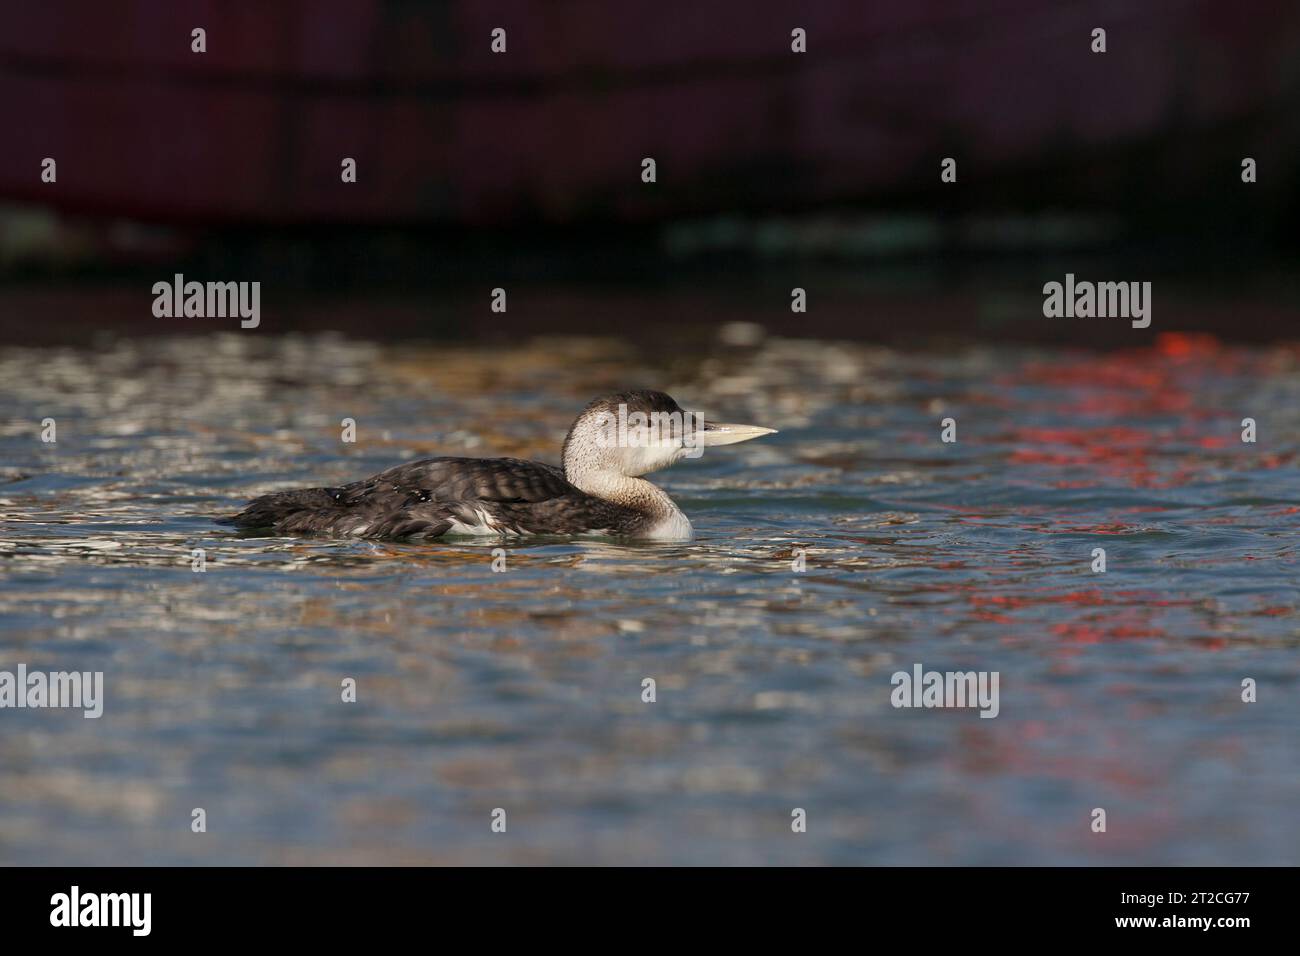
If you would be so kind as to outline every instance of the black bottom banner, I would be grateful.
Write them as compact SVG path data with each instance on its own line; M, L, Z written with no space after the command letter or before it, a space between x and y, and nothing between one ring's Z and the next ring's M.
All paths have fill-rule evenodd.
M693 938L718 936L733 944L749 935L769 943L777 932L810 936L869 933L872 939L924 936L925 941L1059 938L1130 937L1140 945L1198 937L1229 945L1262 929L1271 936L1290 924L1294 872L1280 869L646 869L533 871L486 869L44 869L6 869L0 906L8 939L75 935L76 944L144 939L213 943L287 939L300 944L366 942L428 930L432 919L460 932L477 927L489 930L494 944L513 929L537 944L550 936L610 941L608 924L624 923L632 938L688 928Z

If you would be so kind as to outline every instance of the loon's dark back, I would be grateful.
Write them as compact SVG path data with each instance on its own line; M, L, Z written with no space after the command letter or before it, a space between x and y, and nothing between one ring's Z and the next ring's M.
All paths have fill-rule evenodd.
M284 534L324 533L381 538L432 538L451 532L565 534L580 520L585 526L608 528L611 533L622 533L637 517L616 505L592 497L569 485L558 466L512 458L483 459L440 457L400 465L366 479L336 487L292 490L263 495L225 522L249 530L270 530Z

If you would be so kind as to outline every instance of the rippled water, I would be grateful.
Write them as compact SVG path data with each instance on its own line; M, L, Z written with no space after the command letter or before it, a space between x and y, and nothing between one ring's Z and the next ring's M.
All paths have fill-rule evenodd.
M1115 355L977 347L929 353L793 340L650 353L605 339L541 339L511 347L368 345L333 337L243 335L105 342L83 350L0 348L0 668L105 671L105 716L50 710L0 710L0 863L1165 863L1300 863L1300 626L1296 534L1300 497L1300 354L1289 348L1238 350L1182 335ZM341 482L429 454L519 455L555 461L567 423L592 394L636 385L665 388L689 408L781 429L780 436L710 453L657 476L695 522L693 544L510 543L505 574L492 572L491 542L411 544L240 537L210 521L258 492ZM999 671L1001 714L892 708L890 675L920 662L928 669ZM940 443L940 419L957 420L957 443ZM357 420L357 444L340 443L340 420ZM342 678L357 679L358 703L340 702ZM1257 419L1259 442L1240 441L1242 418ZM57 420L57 444L38 440L44 417ZM208 833L190 832L193 807L207 810ZM1258 681L1258 703L1240 701L1244 677ZM791 833L793 807L807 810L808 832ZM1090 832L1094 807L1107 809L1107 833ZM642 678L656 678L657 702L641 702ZM207 572L191 571L191 548L206 549ZM507 810L507 833L489 831L496 807ZM1108 572L1090 570L1095 547L1106 548Z

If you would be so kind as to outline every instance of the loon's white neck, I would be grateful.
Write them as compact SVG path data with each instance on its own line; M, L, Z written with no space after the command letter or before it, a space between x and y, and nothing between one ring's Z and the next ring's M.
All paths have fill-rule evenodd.
M607 469L566 467L566 479L586 494L645 514L649 518L643 537L658 540L690 540L693 536L693 529L688 519L666 492L645 479L627 476Z

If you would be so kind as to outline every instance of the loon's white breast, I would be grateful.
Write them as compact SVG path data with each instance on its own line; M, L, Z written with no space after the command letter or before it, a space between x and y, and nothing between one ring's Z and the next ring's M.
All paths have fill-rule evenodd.
M673 511L651 527L645 536L647 539L661 541L689 541L693 539L693 527L687 516L674 505Z

